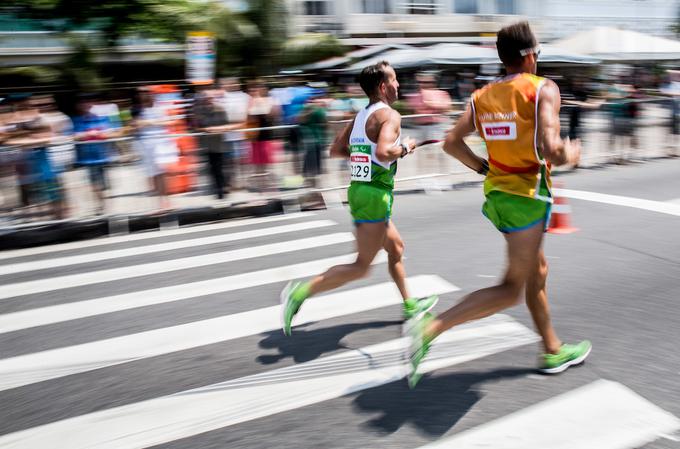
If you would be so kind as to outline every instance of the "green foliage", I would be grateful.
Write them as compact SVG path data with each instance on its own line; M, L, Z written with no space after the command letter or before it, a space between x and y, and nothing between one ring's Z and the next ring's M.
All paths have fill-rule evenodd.
M288 40L284 46L282 56L282 62L285 67L293 67L310 63L336 56L341 56L348 50L341 44L339 40L332 36L327 34L305 34Z
M64 61L59 68L61 73L59 78L60 84L71 90L83 92L95 92L101 89L103 80L100 77L98 69L95 63L92 51L84 40L73 40L72 45L75 51Z
M60 72L54 68L41 66L26 66L24 67L12 67L0 69L0 84L6 85L9 84L15 85L15 83L7 80L23 80L16 85L23 85L29 84L36 85L42 85L53 84L59 80Z
M248 0L249 9L242 14L246 20L257 28L258 34L249 36L245 38L239 55L241 59L245 73L251 75L263 75L275 73L281 63L280 52L288 36L287 29L287 18L288 14L283 0Z
M120 43L122 38L131 37L152 38L170 42L183 43L187 32L206 30L214 32L217 40L217 68L219 74L235 74L257 76L275 73L282 65L281 53L287 38L287 13L284 0L248 0L246 10L238 12L229 11L219 0L4 0L0 10L0 16L13 17L34 21L40 24L39 28L54 31L67 36L74 36L71 31L86 30L99 32L98 38L91 34L86 42L80 41L73 43L79 50L64 66L71 81L88 79L97 80L96 69L88 52L99 48L112 47Z

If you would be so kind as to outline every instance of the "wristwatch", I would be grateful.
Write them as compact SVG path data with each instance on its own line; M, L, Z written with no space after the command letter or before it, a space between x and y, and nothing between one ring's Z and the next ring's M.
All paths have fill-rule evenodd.
M400 156L400 158L402 158L409 153L409 149L407 145L403 143L400 144L400 145L402 148L402 152Z

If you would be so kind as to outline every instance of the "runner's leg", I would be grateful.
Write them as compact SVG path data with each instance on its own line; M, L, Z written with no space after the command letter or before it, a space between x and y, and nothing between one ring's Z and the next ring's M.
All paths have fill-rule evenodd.
M461 302L439 315L429 323L425 333L427 337L433 338L451 327L473 320L482 318L493 314L517 304L521 293L532 271L538 263L539 251L543 236L543 223L538 224L526 230L505 234L508 251L508 266L502 283L493 287L478 290L465 297Z
M388 255L388 270L402 297L405 300L410 297L405 280L406 275L403 262L404 243L395 225L389 221L387 228L383 246Z
M537 330L543 340L544 348L546 353L557 353L562 344L553 327L551 322L546 289L546 281L548 273L548 265L542 248L539 253L539 259L528 279L526 285L526 303L530 311Z
M339 287L351 281L359 279L367 275L371 264L384 242L387 228L384 221L375 223L360 223L356 228L357 258L354 263L334 266L321 275L317 276L310 281L309 288L309 296L313 295Z

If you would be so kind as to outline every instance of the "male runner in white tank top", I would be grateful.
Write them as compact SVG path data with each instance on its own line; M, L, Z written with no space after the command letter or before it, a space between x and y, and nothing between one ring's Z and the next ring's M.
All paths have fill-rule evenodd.
M405 272L402 259L404 244L396 227L390 220L392 207L394 178L398 159L412 152L416 142L412 139L401 140L401 115L389 106L397 100L399 84L394 69L385 61L365 68L358 77L359 83L369 99L369 105L357 114L352 122L337 136L330 149L331 157L350 158L351 182L348 192L349 205L356 228L357 258L354 263L335 266L305 283L289 283L281 294L283 330L286 335L290 335L293 316L297 314L303 302L310 296L339 287L349 282L367 276L372 262L380 249L384 248L388 255L388 265L389 271L404 300L404 314L407 319L430 310L438 300L436 296L418 299L410 297L405 281Z

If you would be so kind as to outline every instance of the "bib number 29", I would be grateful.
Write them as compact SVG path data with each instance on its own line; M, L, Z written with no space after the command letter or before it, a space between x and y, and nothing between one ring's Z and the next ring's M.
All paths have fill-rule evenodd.
M352 165L351 170L352 168L352 178L358 178L362 179L366 178L370 176L370 167L366 165L362 165L356 164L357 165Z
M351 148L350 159L351 181L370 182L371 180L371 149L370 145L352 145Z

